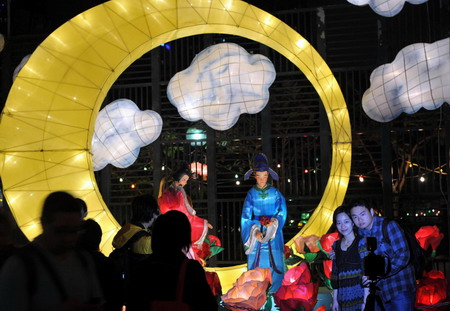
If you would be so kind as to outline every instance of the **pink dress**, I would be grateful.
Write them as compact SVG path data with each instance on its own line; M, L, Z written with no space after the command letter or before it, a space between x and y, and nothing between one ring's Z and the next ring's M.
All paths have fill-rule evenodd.
M159 205L162 215L169 211L174 210L180 211L186 215L191 225L191 241L193 250L197 253L202 247L203 242L207 234L208 228L208 221L195 215L195 211L192 207L189 199L184 190L180 185L175 189L174 187L170 187L164 191L162 195L158 200Z

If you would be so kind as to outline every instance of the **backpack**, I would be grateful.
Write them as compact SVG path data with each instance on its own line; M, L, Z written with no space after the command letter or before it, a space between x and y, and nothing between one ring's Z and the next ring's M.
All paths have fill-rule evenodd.
M142 237L146 236L150 236L150 233L145 230L140 230L133 235L122 247L114 249L109 256L113 261L117 270L121 275L124 282L125 289L128 287L129 279L133 266L147 258L149 256L146 254L135 254L131 249L134 243Z
M412 265L414 269L415 277L418 280L423 278L423 273L428 269L427 256L425 250L423 250L419 243L413 234L407 230L405 230L399 223L399 225L402 230L407 241L408 246L410 253L410 257L408 265ZM383 240L389 244L391 243L387 230L387 226L390 222L395 220L384 219L382 224L382 228Z

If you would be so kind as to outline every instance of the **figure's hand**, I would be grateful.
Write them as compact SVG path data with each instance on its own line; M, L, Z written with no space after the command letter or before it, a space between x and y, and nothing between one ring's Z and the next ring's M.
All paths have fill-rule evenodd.
M332 311L338 311L340 310L339 306L338 301L334 299L333 302L332 307Z
M213 227L208 221L207 226L209 229L213 229Z
M261 232L257 232L255 235L257 240L261 242L263 238L263 234Z

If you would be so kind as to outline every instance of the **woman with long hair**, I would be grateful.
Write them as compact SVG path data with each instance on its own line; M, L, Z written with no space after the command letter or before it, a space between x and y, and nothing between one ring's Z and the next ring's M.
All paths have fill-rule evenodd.
M333 298L332 311L363 311L365 307L365 301L368 294L368 288L363 288L362 283L363 271L361 259L359 254L358 245L361 238L356 232L354 224L351 218L350 209L347 205L337 207L333 215L333 223L339 234L340 239L333 244L334 255L331 278L331 284L333 288Z

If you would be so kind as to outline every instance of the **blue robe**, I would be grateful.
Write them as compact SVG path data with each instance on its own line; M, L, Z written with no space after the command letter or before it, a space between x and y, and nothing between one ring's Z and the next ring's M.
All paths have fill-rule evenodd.
M268 184L265 189L260 189L256 186L249 190L245 199L241 219L241 234L244 244L248 241L251 233L252 226L256 224L262 233L266 232L266 227L261 226L259 219L262 216L268 216L268 218L276 218L278 221L278 226L274 238L266 243L262 243L257 241L253 249L248 255L248 270L254 269L257 266L264 268L270 268L272 276L272 285L268 292L275 293L281 285L284 275L285 270L284 255L284 239L282 229L286 221L287 213L286 201L282 194L275 188ZM271 264L271 256L273 259L273 264Z

